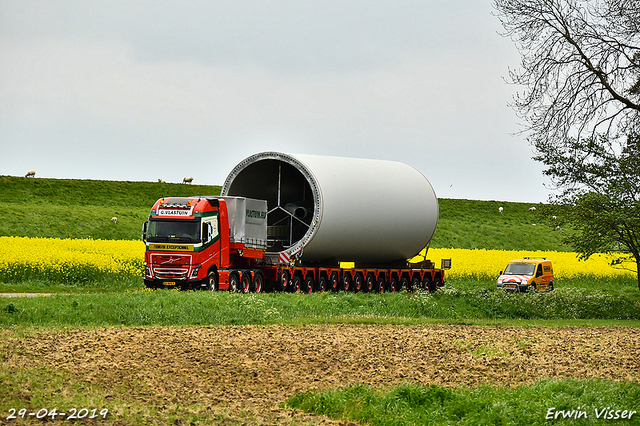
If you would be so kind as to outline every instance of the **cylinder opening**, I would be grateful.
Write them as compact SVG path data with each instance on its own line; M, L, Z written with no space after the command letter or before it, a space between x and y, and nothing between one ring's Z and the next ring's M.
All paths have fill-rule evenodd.
M264 159L248 164L236 173L232 180L226 182L223 194L228 195L267 200L267 227L268 251L283 251L291 247L304 238L312 224L316 207L314 194L308 180L299 169L293 165L279 159Z

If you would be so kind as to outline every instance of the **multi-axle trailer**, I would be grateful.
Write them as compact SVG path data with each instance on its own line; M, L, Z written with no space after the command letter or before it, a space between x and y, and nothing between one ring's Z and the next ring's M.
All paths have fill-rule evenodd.
M295 155L267 152L249 157L234 168L225 182L220 196L168 197L157 200L143 229L143 238L147 245L145 257L145 285L154 288L175 287L248 292L279 291L394 291L417 288L433 291L444 284L444 272L451 264L445 259L439 269L425 257L419 264L409 264L407 260L427 246L436 228L438 217L438 202L431 185L421 173L407 165L398 162Z

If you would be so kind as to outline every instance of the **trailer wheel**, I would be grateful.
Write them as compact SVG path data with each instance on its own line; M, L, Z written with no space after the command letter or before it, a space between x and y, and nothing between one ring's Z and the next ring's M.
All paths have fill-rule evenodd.
M403 276L400 280L400 283L398 291L410 291L408 278Z
M295 293L300 291L302 286L302 280L300 276L298 275L293 276L292 291L293 292Z
M314 292L314 281L313 277L310 275L308 276L307 276L304 282L303 291L308 294L310 294Z
M362 273L358 272L358 274L357 272L355 278L353 281L353 292L358 292L363 290L364 284L364 279Z
M208 275L207 280L207 290L212 291L218 291L219 287L218 278L217 274L215 271L211 271Z
M260 271L256 271L254 275L253 282L253 288L252 290L256 293L260 293L263 291L264 283L264 277L262 272Z
M414 275L411 281L409 291L415 291L420 288L421 282L421 281L418 275Z
M351 277L349 273L345 273L343 279L343 290L346 292L350 291L352 286L351 283Z
M339 278L338 273L334 271L331 275L329 281L329 289L333 292L337 292L338 290L338 284Z
M438 288L442 286L442 281L440 276L438 275L436 275L435 279L433 282L433 292L435 292L439 289Z
M375 287L376 282L375 275L371 272L367 274L367 276L365 282L364 290L367 292L371 292L375 290L374 285Z
M322 275L320 278L318 287L318 291L321 293L323 293L329 289L329 282L326 276Z
M283 271L279 283L279 290L283 292L287 292L289 285L289 275L288 271Z
M229 292L233 293L237 293L239 288L240 280L237 272L232 272L229 276Z
M376 292L380 293L384 293L385 291L385 280L383 276L380 276L377 281L376 284Z
M389 282L389 292L393 293L400 292L398 279L394 276L393 278L392 276Z
M252 279L250 271L244 271L242 275L240 283L240 291L245 294L249 293L251 290Z

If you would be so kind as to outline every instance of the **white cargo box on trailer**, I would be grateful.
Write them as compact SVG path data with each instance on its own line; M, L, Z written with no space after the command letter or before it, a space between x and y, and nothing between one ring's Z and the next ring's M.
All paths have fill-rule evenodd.
M229 218L229 234L231 243L244 243L247 248L266 249L267 245L267 202L264 200L260 200L242 197L227 196L217 197L226 201Z

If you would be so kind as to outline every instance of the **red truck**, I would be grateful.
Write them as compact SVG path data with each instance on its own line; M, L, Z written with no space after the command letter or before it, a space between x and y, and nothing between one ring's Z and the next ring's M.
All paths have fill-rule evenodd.
M214 196L198 196L194 197L168 197L157 200L143 229L143 239L146 243L144 284L150 288L167 288L219 290L227 290L232 292L299 291L307 293L329 291L395 292L420 288L433 291L444 284L444 268L436 269L430 261L426 260L417 265L400 267L340 267L339 263L334 266L305 266L295 261L285 264L273 264L267 253L267 210L265 201L236 197ZM444 267L450 266L445 262Z

